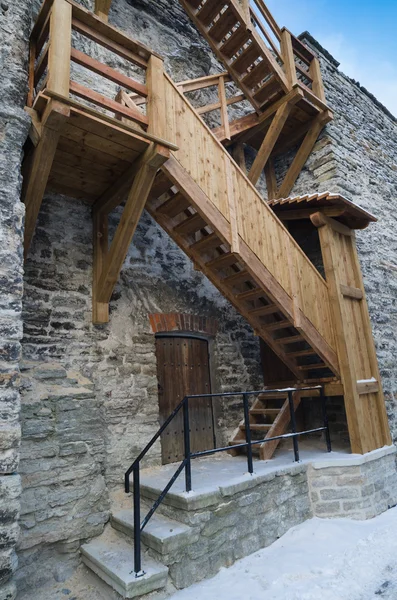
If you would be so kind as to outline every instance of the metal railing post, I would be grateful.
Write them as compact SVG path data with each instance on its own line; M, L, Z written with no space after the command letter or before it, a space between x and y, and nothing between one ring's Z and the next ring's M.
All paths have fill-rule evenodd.
M324 392L324 388L322 385L320 392L321 403L322 405L323 420L325 431L325 432L327 451L330 452L332 451L331 440L329 426L328 416L327 412L326 403L327 399Z
M293 399L293 393L290 389L288 392L288 397L290 413L290 417L292 430L293 434L297 433L296 428L296 420L294 404ZM294 450L295 462L299 462L300 458L299 457L299 450L298 437L295 435L293 437L293 446Z
M247 449L247 459L248 471L252 476L253 472L253 463L252 444L250 424L249 416L248 397L248 393L243 393L244 417L245 426L246 442L248 444Z
M191 463L190 434L189 411L189 397L185 397L183 407L184 436L184 452L186 464L185 465L185 488L186 492L190 492L192 490L191 473Z
M144 574L141 567L141 534L140 511L140 466L138 462L133 469L133 495L134 517L134 572L136 578L143 576Z

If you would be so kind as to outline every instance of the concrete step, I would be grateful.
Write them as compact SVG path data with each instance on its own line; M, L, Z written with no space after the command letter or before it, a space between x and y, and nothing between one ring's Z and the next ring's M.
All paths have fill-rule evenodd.
M159 514L154 514L145 528L142 533L142 543L162 555L166 555L178 549L185 547L198 540L198 533L189 526L173 520ZM133 517L133 510L121 510L112 514L111 520L111 524L113 528L123 533L132 539L134 534ZM142 519L148 511L142 507Z
M83 563L124 598L135 598L166 587L168 575L168 568L149 557L146 553L142 555L142 568L145 573L142 577L136 578L133 570L134 564L134 547L114 530L109 528L103 535L89 543L82 545L81 550Z

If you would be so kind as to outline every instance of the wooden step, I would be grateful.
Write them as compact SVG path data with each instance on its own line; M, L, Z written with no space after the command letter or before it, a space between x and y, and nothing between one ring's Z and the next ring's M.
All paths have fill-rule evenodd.
M287 356L296 357L316 356L317 354L314 350L310 348L310 349L295 351L291 352L287 352Z
M254 415L258 415L271 416L277 415L280 411L281 408L251 408L249 412Z
M276 343L287 344L304 341L304 339L301 335L298 335L294 336L289 336L277 339L278 340L275 340Z
M196 18L198 18L205 26L209 26L213 22L215 18L219 13L223 6L224 5L218 1L220 0L207 0L202 7L196 14Z
M200 214L196 213L189 217L174 228L175 233L182 235L186 235L192 233L194 233L202 229L207 225L206 221L202 218Z
M266 62L267 61L262 60L262 61L249 71L249 73L243 77L241 81L243 85L247 86L248 88L252 89L260 84L266 76L268 76L271 72Z
M275 393L271 393L267 394L266 393L258 395L258 398L263 401L270 400L280 400L284 399L285 400L287 396L287 392L273 392Z
M231 66L237 73L242 74L259 58L260 54L259 48L255 44L251 43L238 57L232 64Z
M307 371L324 369L328 369L327 365L326 365L323 363L315 363L317 364L302 365L297 367L299 371Z
M150 191L149 197L153 199L154 198L158 198L167 192L172 188L174 184L170 181L161 170L156 177L154 182Z
M223 242L219 238L215 233L213 233L190 245L190 249L198 252L209 249L215 247L221 246Z
M172 218L176 216L185 210L189 207L189 202L182 194L178 193L165 202L156 209L157 213L164 214Z
M206 263L206 267L213 269L221 269L229 267L237 263L238 260L235 254L231 253L226 253L219 256Z
M259 89L254 92L253 97L259 104L263 104L281 89L279 83L276 78L273 76L267 80L263 83Z
M239 21L239 19L235 12L231 6L229 6L220 17L208 32L208 34L215 43L220 43L224 37L228 34Z
M197 9L202 2L202 0L187 0L187 2L192 8Z
M250 422L250 429L254 431L265 431L269 430L272 426L272 424L251 424ZM246 429L245 424L241 424L240 423L239 428L243 431Z
M255 317L258 316L265 316L273 314L279 311L280 310L276 305L272 304L271 305L267 305L262 307L259 307L249 311L249 314Z
M250 38L250 35L243 26L239 26L231 35L225 42L221 47L220 50L225 57L230 59L245 45Z
M291 327L295 327L291 323L291 322L287 320L283 320L275 323L269 324L264 324L263 327L268 331L274 331L284 329Z
M246 282L252 282L252 277L247 271L243 270L238 272L223 279L222 282L223 283L227 285L233 285Z
M262 289L258 288L254 288L254 289L244 292L240 293L235 296L238 301L248 301L257 299L261 297L267 298L265 293Z

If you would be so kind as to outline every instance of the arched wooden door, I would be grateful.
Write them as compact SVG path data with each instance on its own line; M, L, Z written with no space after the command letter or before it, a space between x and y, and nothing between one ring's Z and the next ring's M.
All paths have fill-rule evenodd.
M171 335L165 336L161 335L156 337L156 347L158 378L160 420L161 424L165 421L176 406L181 402L185 395L206 394L211 393L208 342L204 339ZM189 399L189 409L192 452L206 450L214 448L214 432L212 398ZM175 462L182 460L184 456L183 415L181 411L161 436L162 458L163 464Z

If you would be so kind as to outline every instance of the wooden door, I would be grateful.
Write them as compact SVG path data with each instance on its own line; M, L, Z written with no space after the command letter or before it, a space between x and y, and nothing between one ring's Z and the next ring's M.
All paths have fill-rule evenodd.
M172 336L174 337L156 337L156 343L159 395L160 423L162 424L186 395L207 394L211 392L209 364L208 342L202 339ZM212 398L189 399L189 406L191 445L192 452L206 450L214 448L214 436L212 402ZM163 464L175 462L182 460L184 456L183 417L182 409L161 436L162 456Z

